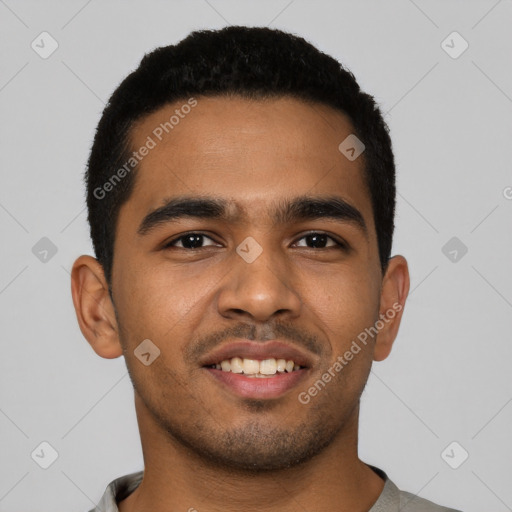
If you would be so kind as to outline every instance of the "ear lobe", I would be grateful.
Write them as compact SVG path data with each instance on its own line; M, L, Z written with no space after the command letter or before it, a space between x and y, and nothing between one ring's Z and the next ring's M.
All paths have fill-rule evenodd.
M71 274L71 287L73 302L79 325L82 333L96 353L102 357L110 359L123 355L122 347L118 335L118 327L113 304L110 297L107 284L102 266L94 257L84 255L79 257L74 263Z
M382 282L381 297L379 315L381 321L384 326L379 330L374 349L374 354L373 359L376 361L381 361L387 358L391 352L394 341L397 335L410 286L410 280L407 261L403 256L397 255L390 259L387 270Z

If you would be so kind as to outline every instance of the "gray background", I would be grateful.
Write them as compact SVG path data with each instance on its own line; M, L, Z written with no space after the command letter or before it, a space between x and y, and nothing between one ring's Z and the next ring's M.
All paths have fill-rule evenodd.
M92 252L86 221L82 176L93 134L105 102L122 78L154 47L175 43L194 29L223 27L227 24L268 25L300 34L351 68L364 90L374 95L385 113L394 143L398 175L397 230L393 252L407 256L413 281L402 327L389 360L375 364L362 400L360 451L362 459L384 469L400 488L468 512L512 510L511 374L512 242L512 143L511 1L403 1L374 2L193 0L185 2L143 1L28 1L0 0L0 41L3 51L0 69L1 149L0 221L2 240L0 275L0 311L2 330L0 369L0 511L84 511L92 508L113 478L142 468L142 456L133 405L133 393L123 359L103 360L95 354L80 334L71 301L69 271L76 256ZM43 59L30 46L43 30L49 32L60 46L49 58ZM44 470L30 456L44 440L54 447L59 458ZM457 59L448 55L441 43L456 30L470 45ZM45 236L57 247L57 254L43 254ZM470 456L457 470L447 465L460 463L463 448ZM458 52L462 41L451 38L446 43ZM452 237L457 237L454 247L443 248ZM462 258L462 243L469 249ZM459 445L444 451L455 440Z

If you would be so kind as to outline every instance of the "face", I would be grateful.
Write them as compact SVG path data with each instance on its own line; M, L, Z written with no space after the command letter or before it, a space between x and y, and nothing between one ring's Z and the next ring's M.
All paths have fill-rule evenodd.
M305 461L324 450L356 419L359 400L373 360L386 358L396 333L399 314L375 339L370 337L341 369L336 365L362 332L378 320L400 294L391 263L390 278L382 278L370 196L363 177L363 156L350 162L337 147L353 130L347 117L325 106L290 99L260 100L197 97L197 104L184 116L181 102L167 106L141 120L132 131L132 147L137 150L151 139L156 143L140 161L132 194L120 210L116 234L112 281L116 342L123 352L137 396L137 414L175 443L214 463L254 471L285 468ZM179 109L179 120L167 134L161 127ZM253 363L270 376L248 376L234 371L256 371ZM294 360L296 371L280 371L282 361Z

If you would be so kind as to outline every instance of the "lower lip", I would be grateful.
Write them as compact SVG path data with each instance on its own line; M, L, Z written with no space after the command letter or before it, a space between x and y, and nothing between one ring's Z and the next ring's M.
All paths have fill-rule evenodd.
M307 369L302 369L288 373L276 374L275 376L262 378L254 377L249 377L242 374L238 374L210 368L205 368L213 377L237 395L245 398L264 399L276 398L284 394L298 384L308 373Z

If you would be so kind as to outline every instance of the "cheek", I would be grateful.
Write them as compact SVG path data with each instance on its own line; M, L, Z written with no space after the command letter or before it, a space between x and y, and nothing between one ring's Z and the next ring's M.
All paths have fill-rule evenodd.
M179 395L187 386L183 379L186 371L181 354L184 346L188 343L198 319L202 317L201 302L205 295L203 286L191 286L183 272L170 272L154 268L150 270L127 267L124 274L119 271L119 299L116 303L119 320L121 340L125 350L126 362L139 392L145 396L145 400L156 403L163 390L172 390L172 394ZM148 339L152 342L149 346L150 355L159 354L147 367L137 356L137 349L143 341ZM152 390L159 390L155 397Z
M126 263L117 274L116 286L118 300L114 295L121 325L128 343L132 344L147 338L151 339L158 346L168 351L170 345L178 350L180 346L187 342L190 333L203 315L215 292L215 285L221 277L221 267L217 265L205 270L199 264L193 267L179 267L161 259L156 265Z
M379 306L379 291L375 281L371 279L367 271L359 273L353 269L348 268L338 268L336 272L324 273L319 272L315 275L303 276L303 283L308 283L303 289L303 300L307 304L307 308L317 319L326 331L326 335L332 340L333 350L339 352L348 343L369 325L373 323L378 316Z

